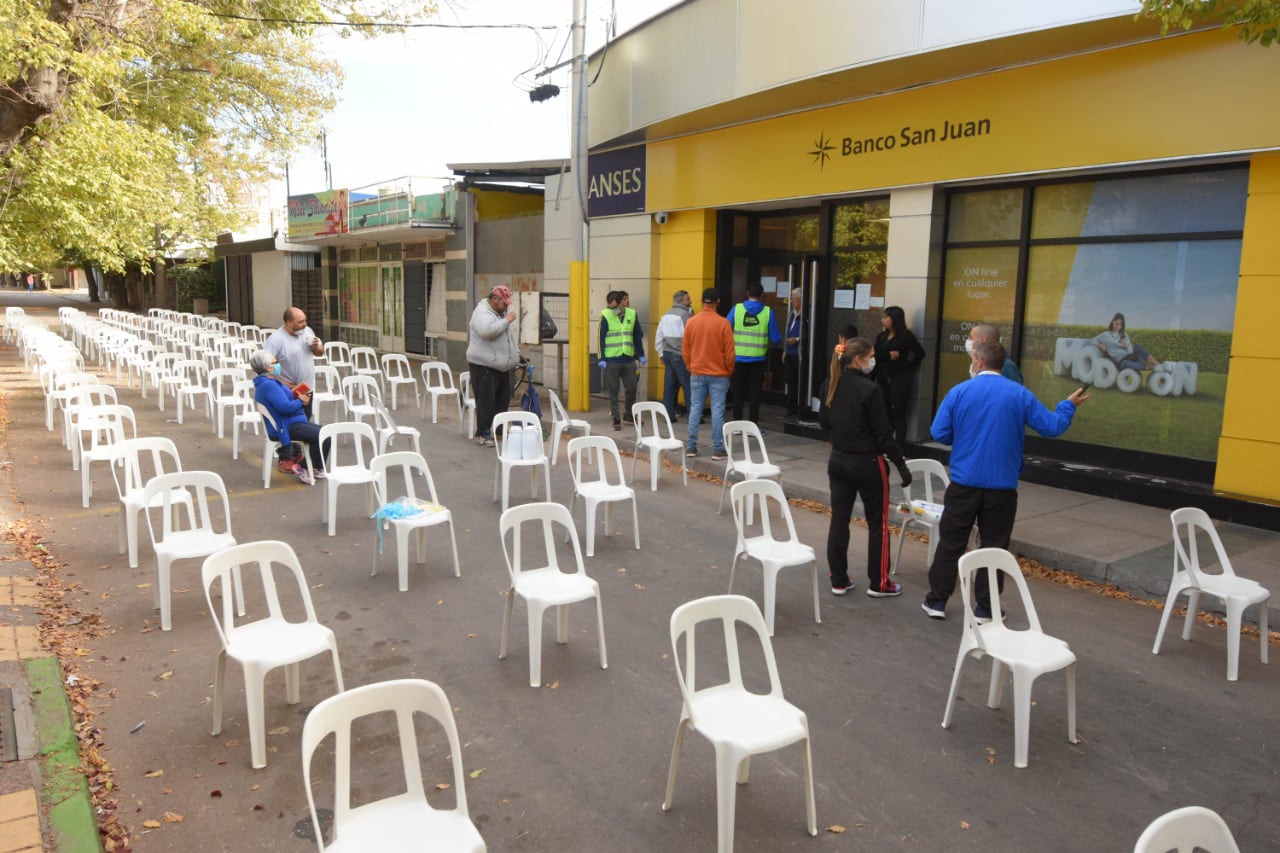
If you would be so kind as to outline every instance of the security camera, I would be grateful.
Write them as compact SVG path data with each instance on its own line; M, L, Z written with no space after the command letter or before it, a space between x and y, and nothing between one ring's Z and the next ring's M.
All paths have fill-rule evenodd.
M669 214L665 211L658 211L653 216L654 222L659 225L663 225L667 223Z

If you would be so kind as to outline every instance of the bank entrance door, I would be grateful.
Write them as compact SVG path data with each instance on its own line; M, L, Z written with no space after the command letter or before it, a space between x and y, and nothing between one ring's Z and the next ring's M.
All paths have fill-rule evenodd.
M771 405L784 406L788 411L795 407L801 420L816 420L810 402L816 395L821 382L821 368L815 374L814 365L823 359L821 341L815 341L812 330L820 328L815 322L820 300L816 284L821 266L817 254L796 254L788 257L774 257L760 262L756 275L764 287L764 301L774 312L778 328L784 339L784 348L770 350L764 388L764 403ZM791 303L789 294L798 287L801 299L801 320L799 356L792 372L791 355L783 359ZM789 377L795 377L798 386L794 400L788 399L787 388Z

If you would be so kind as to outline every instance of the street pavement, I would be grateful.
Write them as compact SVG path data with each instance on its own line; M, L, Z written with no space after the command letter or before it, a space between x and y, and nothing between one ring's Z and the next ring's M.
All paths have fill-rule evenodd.
M1227 683L1225 630L1199 624L1186 644L1172 625L1160 656L1150 654L1160 610L1083 587L1032 579L1030 591L1045 631L1067 641L1077 656L1078 744L1068 743L1063 675L1047 674L1035 683L1028 769L1013 769L1012 689L1002 710L986 709L988 667L971 661L964 670L951 730L939 727L962 628L956 600L946 621L927 620L918 607L926 587L925 542L908 538L899 571L904 596L876 601L865 596L865 530L855 525L850 548L857 590L839 599L821 586L821 623L814 622L808 569L785 569L779 577L775 650L785 696L807 713L813 744L819 835L806 835L799 747L756 757L749 784L737 788L737 850L1128 850L1150 820L1173 808L1199 803L1222 813L1243 850L1280 849L1280 810L1275 807L1277 762L1270 746L1280 691L1275 668L1259 663L1257 638L1242 638L1239 682ZM720 487L704 454L686 488L669 467L651 493L644 459L636 475L642 548L634 550L629 512L616 512L612 537L599 534L586 570L601 586L609 666L600 670L594 613L589 603L571 606L569 643L556 645L552 619L543 626L542 688L528 687L527 609L517 601L508 659L497 659L507 576L492 493L494 453L462 438L452 416L435 425L402 406L399 420L417 426L442 500L454 513L463 576L454 579L443 532L430 531L426 566L411 565L409 591L398 592L391 543L370 577L376 534L357 488L340 494L336 537L327 537L319 516L323 490L274 472L270 490L261 487L261 439L250 436L238 462L202 415L176 416L121 386L121 401L135 406L141 435L168 435L178 443L186 468L216 470L226 481L237 540L285 539L298 551L319 619L336 632L346 687L406 676L432 679L448 692L461 734L470 813L492 851L707 850L715 846L716 808L713 751L696 733L686 738L673 810L660 810L680 703L667 627L672 610L684 601L726 591L735 538L731 514L716 515ZM218 646L194 560L175 565L173 631L163 633L151 604L154 560L145 543L135 570L116 552L117 502L105 466L94 472L93 505L81 508L79 479L55 433L45 431L40 391L10 347L0 353L12 498L6 512L39 524L73 602L109 627L69 656L80 677L101 682L91 705L115 789L118 819L132 830L135 850L304 850L313 846L301 773L300 732L308 708L336 690L327 658L302 663L301 705L286 705L282 674L269 675L266 696L268 767L251 770L242 681L235 663L228 666L222 735L212 737L212 683ZM1014 547L1052 567L1132 574L1167 584L1168 513L1039 486L1025 486ZM399 756L383 719L358 730L357 801L396 791ZM821 501L825 485L825 446L771 432L767 442L793 496ZM1231 526L1237 572L1280 587L1280 536ZM827 516L798 505L792 509L800 539L816 548L823 582ZM438 731L425 730L424 768L429 787L453 781ZM740 565L733 590L761 601L759 568ZM566 503L572 490L564 461L552 469L552 499ZM715 679L724 663L704 645L698 673ZM326 753L314 778L324 802L333 787ZM515 477L512 502L529 500L528 477ZM759 690L763 668L753 657L746 679ZM596 431L630 444L595 413ZM453 792L431 787L432 802L449 805ZM250 606L262 593L247 575Z

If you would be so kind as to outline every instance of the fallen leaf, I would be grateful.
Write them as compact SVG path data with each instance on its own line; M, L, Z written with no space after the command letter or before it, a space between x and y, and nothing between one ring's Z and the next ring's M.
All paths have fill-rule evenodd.
M157 676L156 680L166 680L172 677L174 671L166 671Z
M158 778L164 776L164 771L161 769L157 769L144 772L144 777L149 778Z
M261 804L256 804L253 806L253 810L258 811L263 810L264 806Z
M268 731L268 735L276 736L286 734L290 730L288 726L283 726L279 727L273 728Z
M476 638L477 635L473 633L468 633L467 636L469 638Z
M250 790L252 791L256 791L261 789L261 784L255 784L253 785L252 785Z
M637 583L633 585L636 590L644 590L645 586L641 584Z
M960 828L963 830L968 830L971 828L969 823L965 821L960 821Z
M223 796L221 790L215 789L210 792L210 797L217 797L219 798Z
M837 824L828 827L827 831L834 834L840 834L846 832L846 827L842 825Z
M183 815L171 812L166 812L164 815L164 821L167 823L180 823L184 821L184 817Z
M439 783L435 785L435 790L446 790L452 787L450 783Z
M161 825L159 821L155 820L144 820L143 823L144 828L152 829L159 828Z
M146 589L151 588L152 584L148 582L147 583L143 583L136 585L136 588L141 589Z
M474 770L470 772L470 778L475 779L485 772L484 768Z
M548 686L548 689L554 690L558 689L559 685L558 679Z

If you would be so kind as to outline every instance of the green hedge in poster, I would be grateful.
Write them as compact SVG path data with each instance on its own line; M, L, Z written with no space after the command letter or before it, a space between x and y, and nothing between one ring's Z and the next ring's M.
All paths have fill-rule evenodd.
M1227 373L1233 333L1213 330L1183 330L1127 329L1132 342L1144 347L1159 361L1185 361L1197 363L1200 373ZM1022 344L1022 361L1053 361L1057 338L1093 338L1105 329L1099 326L1062 324L1025 326Z

